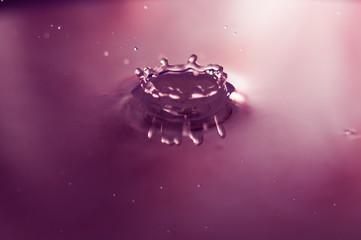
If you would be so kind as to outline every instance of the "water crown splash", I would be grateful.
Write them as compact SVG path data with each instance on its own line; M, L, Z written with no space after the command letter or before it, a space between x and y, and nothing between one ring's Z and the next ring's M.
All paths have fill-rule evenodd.
M160 60L161 65L154 69L147 67L143 69L137 68L134 73L139 77L140 85L133 90L133 96L139 100L140 106L143 110L143 118L146 126L148 124L148 138L154 138L158 131L161 135L161 142L168 145L181 145L183 137L188 137L196 145L202 145L204 132L215 126L220 137L224 138L226 134L225 130L222 124L231 115L233 105L230 96L236 90L227 80L227 75L223 70L222 66L214 64L203 66L196 64L197 56L193 54L189 58L186 64L170 65L166 57Z

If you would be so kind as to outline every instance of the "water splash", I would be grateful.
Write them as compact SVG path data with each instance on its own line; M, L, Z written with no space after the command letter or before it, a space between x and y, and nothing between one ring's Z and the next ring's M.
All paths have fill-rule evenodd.
M223 138L227 135L222 123L231 115L234 105L234 94L239 94L231 84L226 81L227 75L223 70L222 66L215 64L211 64L204 66L197 64L197 56L193 54L189 57L188 61L184 64L171 65L165 57L160 60L160 66L154 69L147 67L143 69L137 68L134 73L139 77L140 84L132 91L133 97L138 103L139 111L142 115L143 126L147 127L148 131L148 138L154 138L160 132L160 142L169 145L180 145L184 137L189 138L194 144L198 146L202 144L204 140L204 133L213 127L217 129L219 136Z

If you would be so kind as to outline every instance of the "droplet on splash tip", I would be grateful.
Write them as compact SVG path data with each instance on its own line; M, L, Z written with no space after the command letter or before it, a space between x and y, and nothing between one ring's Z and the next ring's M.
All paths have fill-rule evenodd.
M168 66L169 64L168 65L168 60L165 58L161 58L160 62L162 66Z
M195 63L197 59L197 55L193 54L189 57L188 62L191 63Z

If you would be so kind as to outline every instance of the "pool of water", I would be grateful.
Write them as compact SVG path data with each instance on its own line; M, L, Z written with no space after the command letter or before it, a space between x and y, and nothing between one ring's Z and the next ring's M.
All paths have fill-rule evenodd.
M361 29L358 25L361 5L354 1L194 1L110 1L24 5L5 7L5 1L0 5L0 232L4 239L272 239L357 239L361 237L359 226L361 211L360 171L361 163L361 113L358 104L361 100ZM236 110L223 124L227 134L221 139L215 126L205 131L203 143L196 147L190 139L184 139L181 145L169 147L161 143L160 136L148 139L146 130L135 120L123 111L139 81L134 72L137 67L158 66L161 57L167 57L171 63L184 63L192 53L198 54L198 62L203 65L211 63L222 65L230 83L247 98L246 111ZM139 113L136 106L132 106L133 114Z

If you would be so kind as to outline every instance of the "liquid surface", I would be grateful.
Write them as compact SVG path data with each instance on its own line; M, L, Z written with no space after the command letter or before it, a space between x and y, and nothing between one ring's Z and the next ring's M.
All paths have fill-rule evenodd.
M360 93L361 31L360 25L361 5L356 1L231 1L178 1L102 1L97 3L88 1L35 5L30 0L24 8L1 8L10 1L4 1L0 7L0 237L5 240L64 240L175 239L237 240L241 239L348 240L361 239L360 221L361 211L361 143L358 137L361 131ZM239 91L248 95L249 114L234 113L223 123L227 136L221 139L222 128L213 127L204 136L204 143L198 147L188 138L178 147L168 147L161 143L159 135L149 140L147 132L120 110L139 82L133 71L140 66L156 66L165 55L174 63L182 63L193 53L197 53L199 64L218 63L225 67L230 83ZM243 100L235 94L234 99Z

